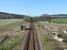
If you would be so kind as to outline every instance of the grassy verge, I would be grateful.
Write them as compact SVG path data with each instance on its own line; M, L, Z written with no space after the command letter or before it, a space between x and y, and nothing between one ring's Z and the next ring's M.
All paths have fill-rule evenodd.
M54 50L51 42L49 39L50 38L46 38L48 37L44 34L46 33L43 27L42 26L41 24L38 28L38 23L36 26L37 31L39 34L38 33L39 37L39 40L43 49L44 50Z
M21 42L23 38L21 36L18 36L14 37L10 37L0 45L0 50L11 50L20 44L21 44Z
M40 33L40 37L41 43L43 48L47 50L53 50L53 49L50 42L46 36L42 33Z

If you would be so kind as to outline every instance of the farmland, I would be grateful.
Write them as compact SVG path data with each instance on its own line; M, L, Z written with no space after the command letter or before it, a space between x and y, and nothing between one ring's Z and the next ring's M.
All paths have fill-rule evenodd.
M17 19L0 19L0 27L7 25L10 25L11 23L15 23L21 20Z
M67 19L52 19L51 22L61 24L67 24Z

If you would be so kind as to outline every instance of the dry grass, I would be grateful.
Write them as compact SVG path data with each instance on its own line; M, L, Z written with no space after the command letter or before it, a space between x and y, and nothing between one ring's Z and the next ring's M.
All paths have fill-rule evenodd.
M13 50L13 48L15 48L19 45L20 45L23 40L25 35L27 32L27 31L22 30L24 31L20 30L20 25L22 22L23 21L18 19L18 21L17 21L13 19L15 21L10 20L6 20L8 21L8 24L5 24L3 19L2 21L4 22L2 23L6 25L1 25L0 28L0 35L2 36L6 36L7 34L8 38L8 39L5 40L0 46L0 50ZM0 21L0 23L1 23L1 22ZM7 23L7 22L6 21L6 23ZM10 24L10 22L11 22L11 23Z
M52 44L48 38L45 34L46 33L44 29L43 25L39 24L41 25L38 27L38 23L37 22L36 27L39 37L42 49L45 50L53 50L52 45Z

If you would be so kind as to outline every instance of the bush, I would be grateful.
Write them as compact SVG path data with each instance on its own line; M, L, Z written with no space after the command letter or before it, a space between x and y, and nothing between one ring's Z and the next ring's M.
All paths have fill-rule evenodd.
M25 17L22 19L26 22L29 22L30 21L30 17Z
M66 42L67 42L67 36L66 34L63 38L63 41Z

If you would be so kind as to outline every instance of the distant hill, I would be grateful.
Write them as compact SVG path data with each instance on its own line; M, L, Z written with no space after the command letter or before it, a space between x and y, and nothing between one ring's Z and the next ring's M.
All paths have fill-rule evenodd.
M44 14L40 16L47 16L58 17L67 17L67 14L56 14L54 15Z
M36 20L41 21L53 19L58 19L67 18L67 14L60 14L52 15L44 14L42 15L38 17L38 16L33 18Z
M67 17L67 14L58 14L54 15L50 15L50 16L55 17Z
M0 19L15 19L19 18L20 19L24 17L26 17L26 15L21 15L8 13L2 12L0 12Z

